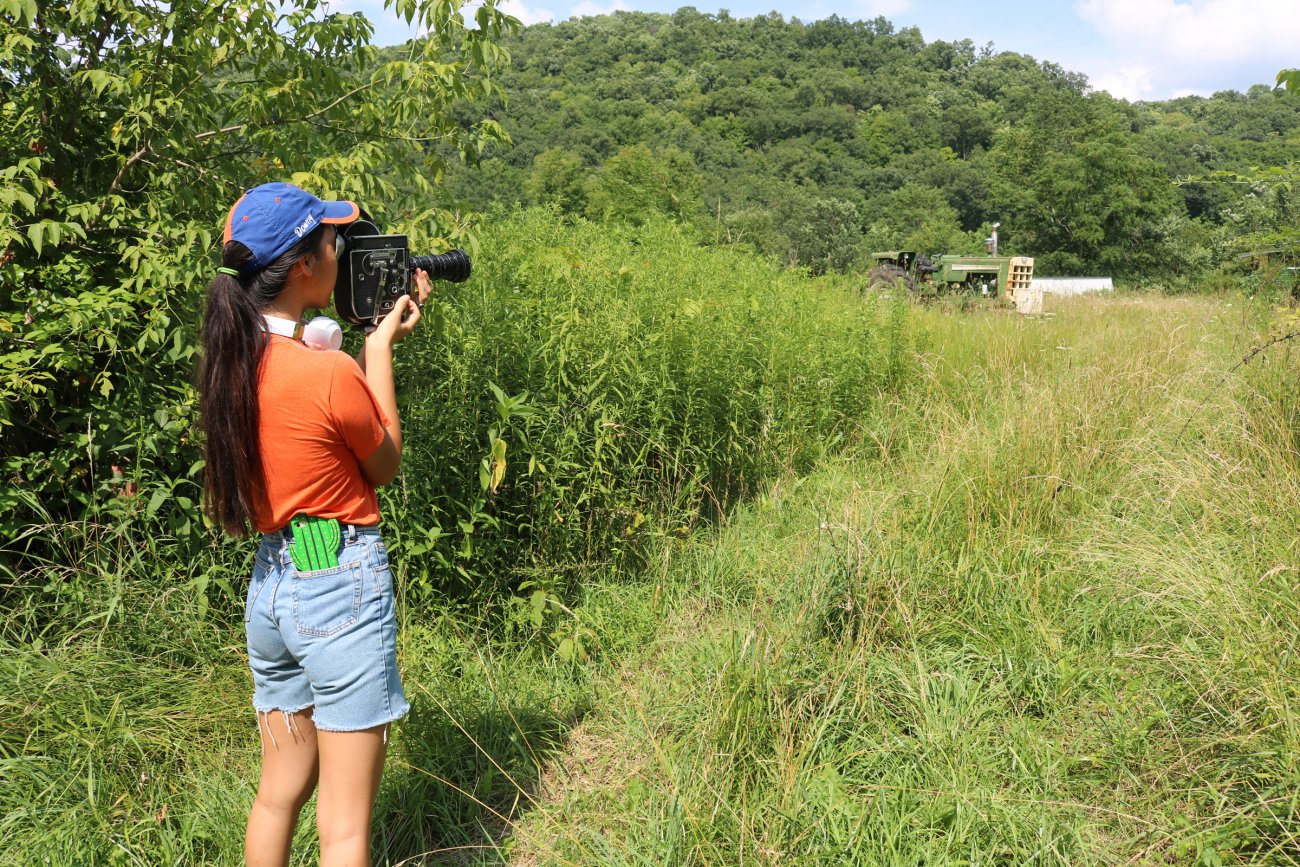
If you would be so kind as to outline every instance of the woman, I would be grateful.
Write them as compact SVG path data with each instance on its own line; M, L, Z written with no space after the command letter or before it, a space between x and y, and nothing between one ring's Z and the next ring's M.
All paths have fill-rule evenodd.
M392 371L392 348L414 330L420 319L419 307L406 296L367 338L356 360L341 352L310 348L295 338L305 310L329 307L337 272L336 227L356 220L360 210L351 202L325 202L293 185L275 182L249 190L229 211L219 274L209 286L199 375L206 458L205 510L230 536L242 536L250 525L263 534L247 596L245 620L262 752L262 770L245 837L248 865L285 865L300 810L319 784L317 813L322 865L368 865L370 819L384 761L389 724L409 711L396 667L393 594L386 552L377 527L380 518L375 487L393 481L400 466L402 437ZM429 293L428 275L416 273L421 302Z

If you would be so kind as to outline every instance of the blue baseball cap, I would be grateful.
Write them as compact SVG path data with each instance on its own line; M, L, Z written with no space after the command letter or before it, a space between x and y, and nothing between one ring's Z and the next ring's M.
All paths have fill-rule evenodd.
M356 203L344 201L324 201L290 183L277 182L260 185L247 191L231 208L225 227L223 243L239 241L253 253L253 260L242 270L255 271L264 268L321 224L348 224L359 218L360 210Z

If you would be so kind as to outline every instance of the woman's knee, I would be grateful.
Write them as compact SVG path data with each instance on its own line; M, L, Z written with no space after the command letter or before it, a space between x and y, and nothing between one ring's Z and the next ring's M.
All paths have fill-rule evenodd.
M297 816L310 799L316 787L316 778L313 776L301 782L297 781L292 785L284 785L274 781L270 784L264 779L256 794L254 805L277 814Z

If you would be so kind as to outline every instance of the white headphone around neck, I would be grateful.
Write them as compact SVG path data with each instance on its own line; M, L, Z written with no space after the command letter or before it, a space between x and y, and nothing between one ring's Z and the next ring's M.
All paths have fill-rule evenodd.
M286 319L263 315L262 317L266 330L270 333L299 339L308 347L319 350L339 350L342 345L343 334L341 328L337 322L327 316L317 316L305 324Z

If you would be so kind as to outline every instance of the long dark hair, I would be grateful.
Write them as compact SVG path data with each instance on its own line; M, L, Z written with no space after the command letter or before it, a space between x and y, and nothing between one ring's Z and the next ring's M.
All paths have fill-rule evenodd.
M209 518L232 536L243 536L259 507L265 505L266 487L259 440L258 372L268 338L259 312L281 294L293 265L318 249L325 228L322 224L266 267L238 278L221 272L209 283L202 335L202 354L198 369L198 385L200 393L200 425L204 435L205 476L204 509ZM232 240L223 247L222 266L240 271L252 261L252 253L244 244Z

